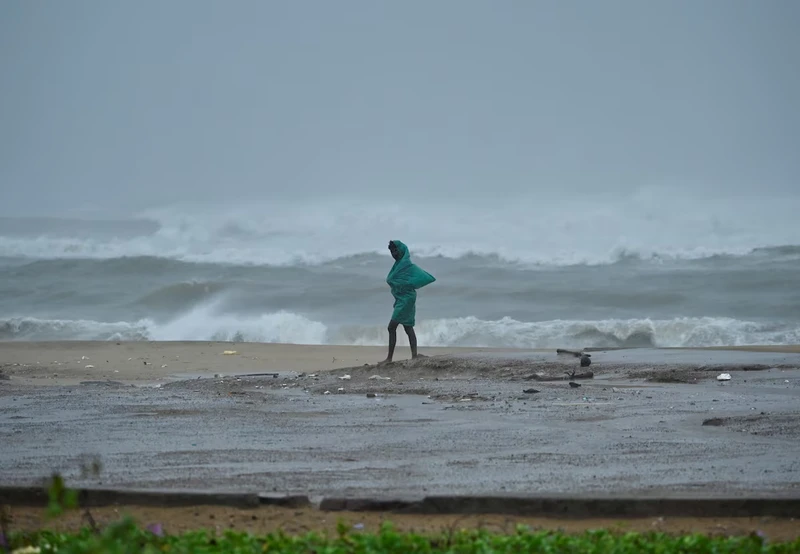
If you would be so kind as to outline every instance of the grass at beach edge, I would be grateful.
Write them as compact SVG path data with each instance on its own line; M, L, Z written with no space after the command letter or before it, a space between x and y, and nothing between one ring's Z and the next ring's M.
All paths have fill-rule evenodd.
M659 532L641 533L601 530L589 531L579 534L532 530L520 525L512 533L499 533L482 530L453 530L432 534L395 531L391 523L385 523L377 533L361 532L341 523L334 534L307 533L301 536L280 532L261 535L229 530L218 533L202 530L173 534L165 533L159 525L142 528L129 518L124 518L102 529L86 527L77 532L65 533L42 530L31 532L12 532L4 538L6 552L25 553L151 553L159 552L180 553L258 553L268 552L333 554L355 552L367 554L396 554L414 552L435 554L447 552L470 553L508 552L587 553L738 553L800 553L800 539L787 542L770 542L757 533L733 537L697 534L671 535Z

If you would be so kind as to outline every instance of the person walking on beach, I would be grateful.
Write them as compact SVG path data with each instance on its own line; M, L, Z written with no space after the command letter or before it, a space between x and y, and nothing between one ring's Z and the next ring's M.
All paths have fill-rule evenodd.
M388 248L395 262L388 274L386 281L395 300L392 315L388 326L389 336L388 357L379 364L391 363L393 357L397 335L397 327L402 324L408 337L412 355L412 360L418 358L416 335L414 331L417 295L416 290L434 282L434 277L411 262L408 247L402 242L398 240L389 241Z

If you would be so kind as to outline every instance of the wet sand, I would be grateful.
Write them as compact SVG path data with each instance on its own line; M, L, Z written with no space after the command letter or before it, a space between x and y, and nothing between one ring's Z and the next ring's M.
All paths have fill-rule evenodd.
M382 367L367 364L383 357L384 348L208 343L0 343L0 366L8 379L0 380L0 442L11 447L0 449L0 484L36 484L58 469L74 487L195 488L235 491L411 498L437 494L559 494L664 496L800 496L800 348L732 350L646 349L592 352L594 378L575 380L581 387L571 387L564 374L580 370L577 360L547 352L476 349L423 349L429 358ZM81 476L80 464L92 455L100 457L104 469L99 476ZM731 381L716 381L720 371L731 373ZM279 376L240 376L275 371Z
M59 341L55 342L0 342L0 371L13 376L15 382L33 385L61 385L74 384L87 380L112 380L133 384L166 382L191 376L212 377L217 373L225 375L275 371L322 371L367 364L374 364L386 358L386 347L276 344L213 342L109 342ZM498 352L502 350L473 348L421 348L420 353L428 356L474 352ZM409 347L397 346L395 362L410 358ZM236 354L224 354L231 350Z

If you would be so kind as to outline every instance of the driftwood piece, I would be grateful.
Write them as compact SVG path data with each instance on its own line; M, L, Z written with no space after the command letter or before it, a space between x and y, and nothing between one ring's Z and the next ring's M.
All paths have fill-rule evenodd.
M576 351L564 349L560 349L556 349L556 353L559 355L571 355L578 358L585 356L589 357L592 356L581 351Z
M591 354L586 353L581 351L576 351L564 349L556 349L557 355L565 355L580 358L580 367L587 367L591 365Z

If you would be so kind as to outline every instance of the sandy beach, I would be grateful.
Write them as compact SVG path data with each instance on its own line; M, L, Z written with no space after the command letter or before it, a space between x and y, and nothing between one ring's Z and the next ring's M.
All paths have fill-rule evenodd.
M316 372L377 363L386 357L386 347L212 342L150 342L57 341L53 342L0 342L0 370L20 384L67 385L89 380L111 380L129 384L157 383L192 377L212 377L216 374L227 375L264 372ZM420 348L420 354L431 356L477 352L502 352L506 350L483 348ZM393 361L400 362L411 357L407 347L398 346Z
M375 364L386 357L386 347L212 342L201 341L159 342L55 341L51 342L0 342L0 370L19 384L56 386L71 385L90 380L110 380L128 384L160 383L189 378L264 372L316 372ZM648 358L641 365L668 363L670 352L705 351L749 352L795 354L800 353L800 346L756 346L723 348L668 349L648 350ZM552 354L553 350L531 350L484 348L421 348L420 355L433 356L484 354L505 356L510 354L533 353ZM403 362L411 358L407 347L398 345L394 361Z

